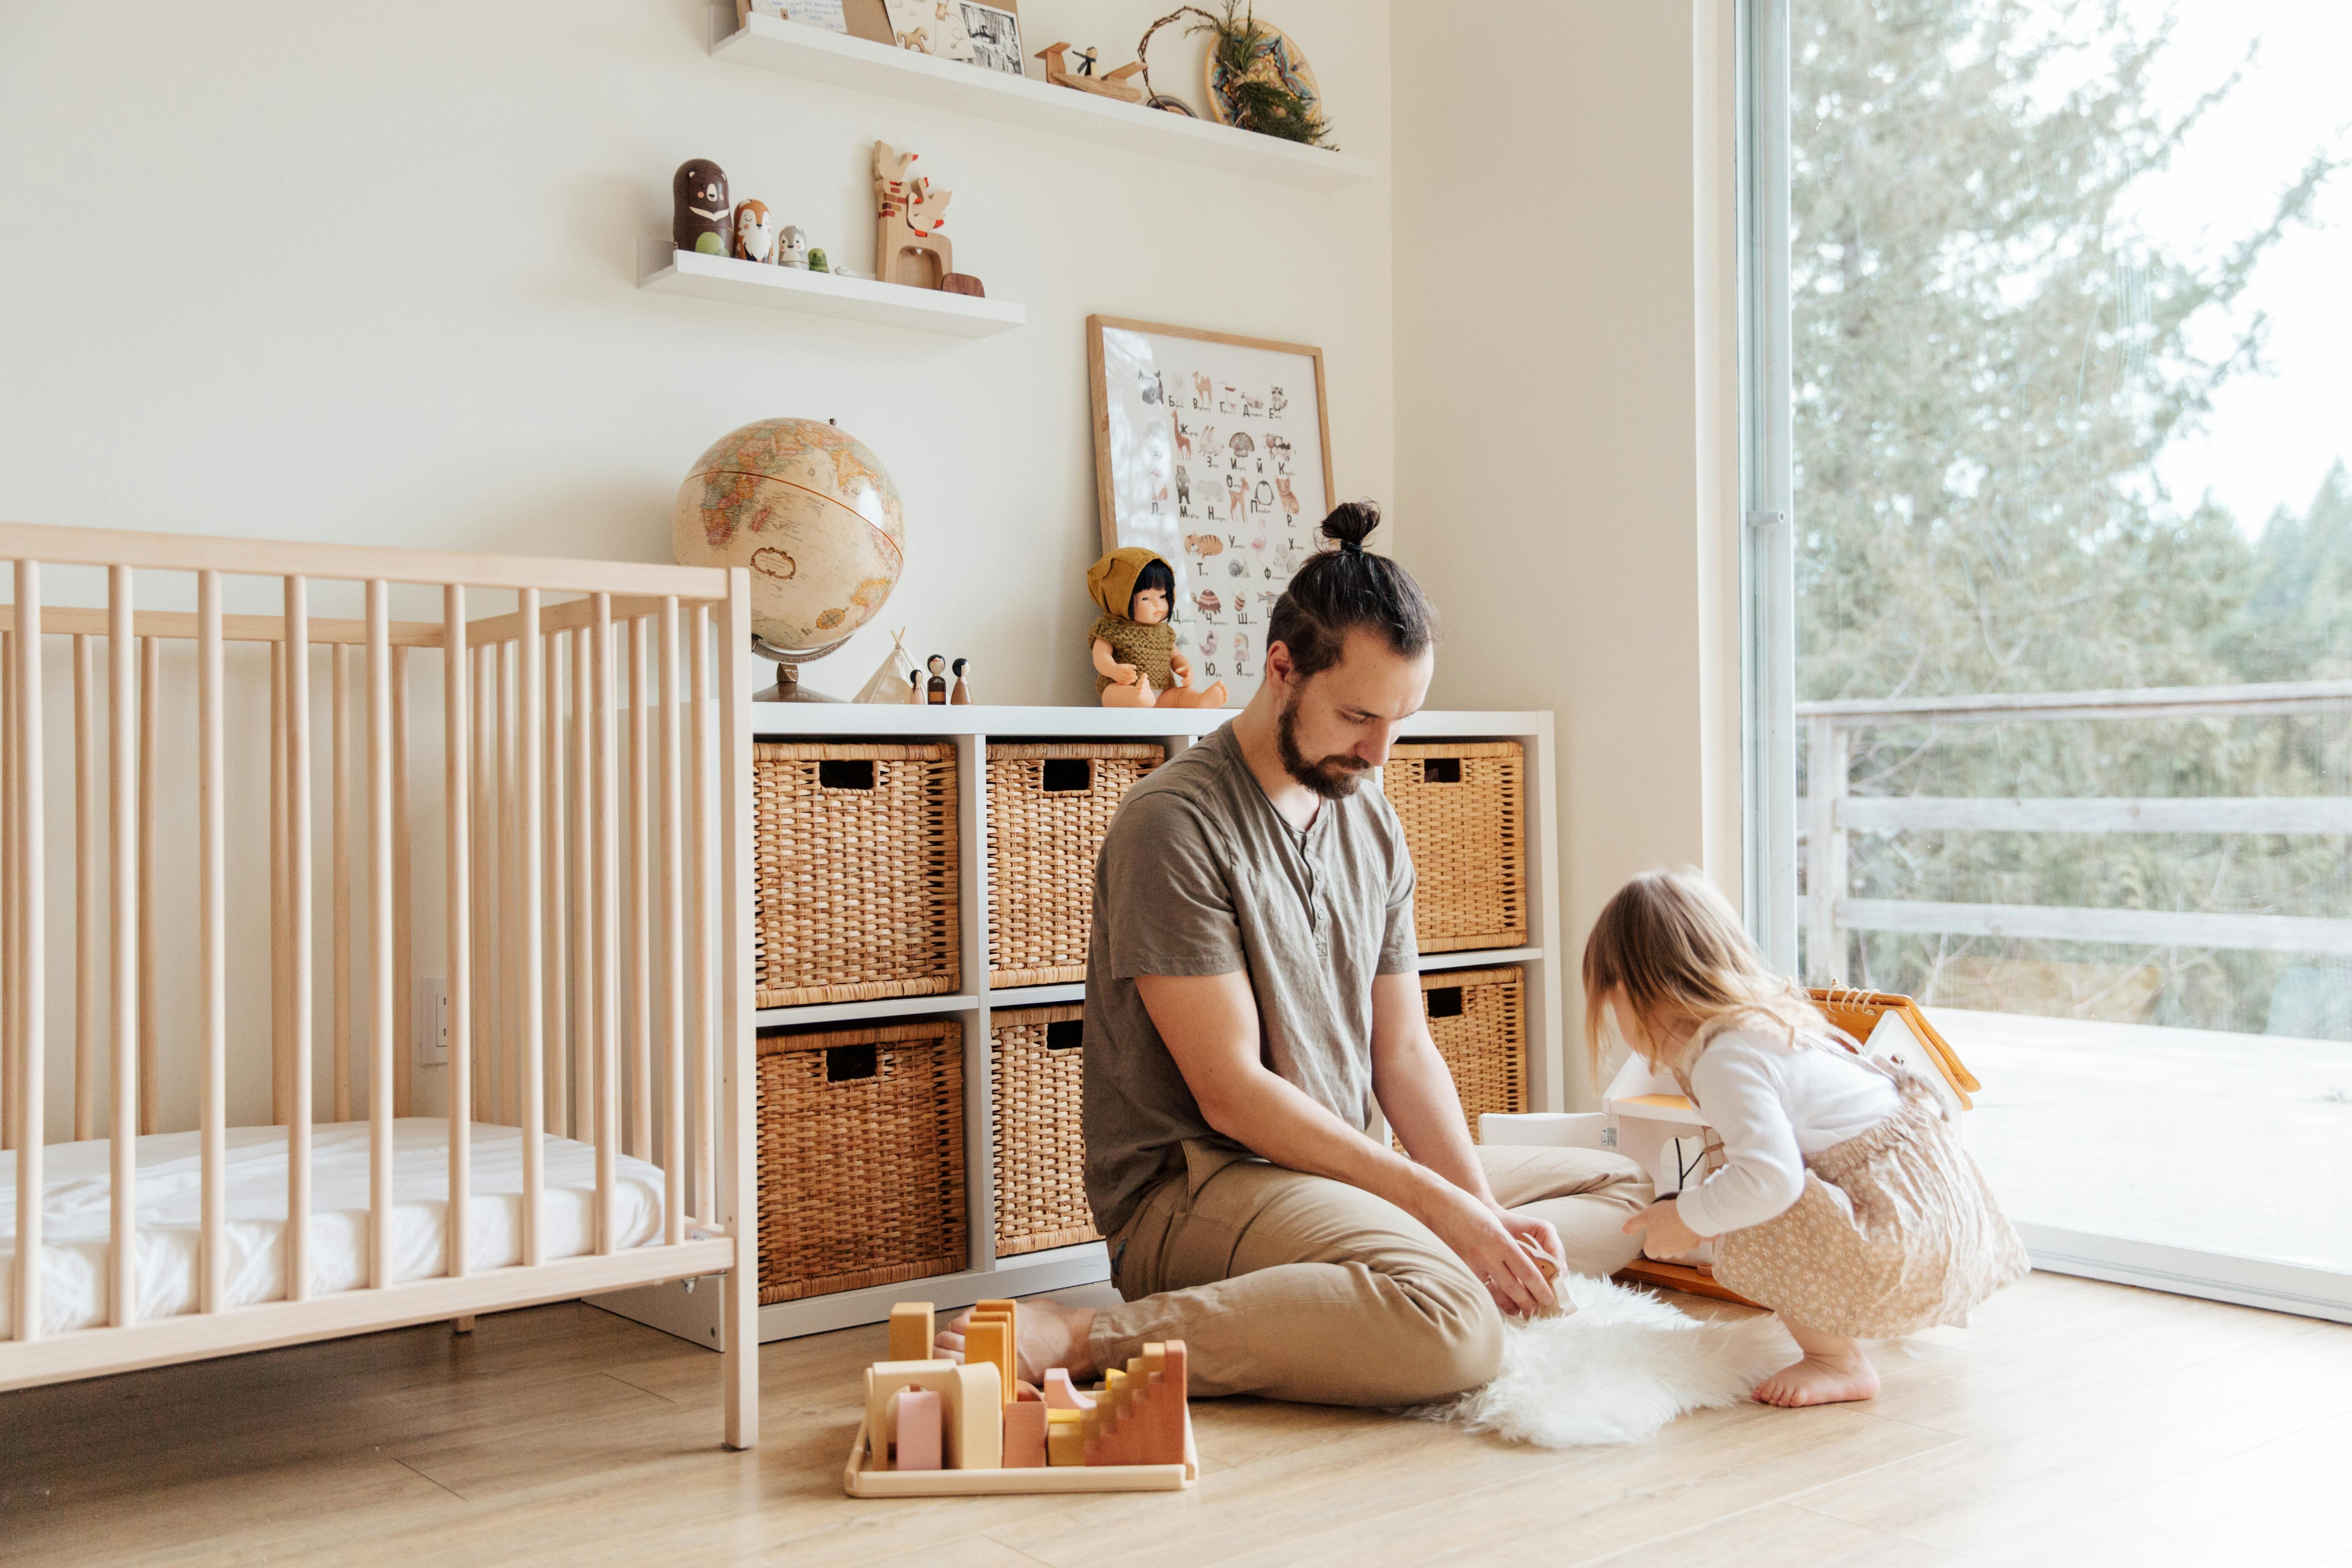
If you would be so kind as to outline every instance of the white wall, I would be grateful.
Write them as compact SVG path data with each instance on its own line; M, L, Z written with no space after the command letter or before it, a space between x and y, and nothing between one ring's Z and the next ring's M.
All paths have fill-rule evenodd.
M8 8L0 26L0 518L656 561L667 558L667 511L686 468L719 434L762 416L833 417L877 450L906 496L910 561L882 622L910 625L909 647L971 656L991 701L1090 700L1083 570L1099 552L1083 353L1085 316L1096 310L1323 345L1340 493L1391 493L1390 228L1385 178L1322 196L712 61L704 0L530 0L209 5L110 4ZM978 342L638 292L635 241L669 232L671 172L689 156L719 161L737 199L757 195L845 262L871 268L870 151L877 137L919 152L935 182L956 192L948 226L961 268L1031 311L1027 328ZM1340 0L1291 0L1281 19L1309 50L1346 149L1388 162L1386 16ZM1161 7L1145 0L1031 0L1024 34L1094 41L1118 62ZM889 645L871 629L805 677L818 688L853 692ZM1202 44L1167 28L1154 43L1155 79L1198 101Z
M879 626L910 626L909 648L971 657L985 701L1091 702L1083 570L1098 553L1083 320L1095 310L1322 345L1339 493L1388 499L1393 489L1388 16L1342 0L1289 0L1280 20L1308 48L1345 148L1380 164L1381 177L1332 196L1313 195L712 61L703 0L183 4L113 1L0 10L0 519L647 561L667 559L670 501L689 462L719 434L763 416L833 416L880 455L906 497L910 559ZM639 292L635 242L668 233L672 171L704 156L845 263L871 268L870 147L877 137L912 150L955 198L949 224L960 268L1030 310L1027 328L978 342ZM1026 36L1097 43L1116 64L1162 7L1144 0L1031 0ZM166 996L193 985L192 870L161 867ZM51 942L50 1135L68 1132L71 953ZM263 730L233 730L231 840L257 846ZM61 667L51 680L51 813L70 835L68 712ZM874 628L805 675L820 689L854 691L889 645ZM1202 44L1165 30L1154 46L1155 79L1198 101ZM419 842L419 970L436 973L437 846ZM181 1120L194 1113L184 1019L167 1024L165 1096ZM232 1000L248 1027L266 992L259 943L236 952ZM258 863L243 854L230 870L241 929L262 930ZM246 1068L232 1083L234 1117L267 1115L267 1072ZM52 900L70 900L70 837L50 840ZM418 675L420 732L437 725L437 660ZM313 613L358 613L356 598L323 585ZM231 610L269 610L250 584L231 583ZM164 842L187 841L167 806ZM93 585L52 584L57 602ZM394 615L437 614L411 598Z
M1478 38L1540 40L1537 47L1469 47L1461 9L1434 0L1394 0L1397 490L1405 558L1445 616L1433 705L1553 709L1559 725L1565 956L1573 971L1593 914L1629 874L1657 865L1718 863L1737 852L1737 725L1727 730L1724 670L1737 679L1736 605L1723 581L1729 517L1726 268L1719 249L1702 272L1698 246L1728 243L1728 169L1698 170L1702 118L1712 153L1727 157L1729 121L1713 95L1729 82L1707 50L1728 48L1719 0L1494 0L1477 10ZM1580 1064L1570 1064L1570 1102L1585 1082ZM1580 1018L1581 997L1570 984L1569 1015Z

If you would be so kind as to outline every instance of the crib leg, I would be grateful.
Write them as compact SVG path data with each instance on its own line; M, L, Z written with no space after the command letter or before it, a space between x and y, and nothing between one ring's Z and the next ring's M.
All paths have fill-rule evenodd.
M468 1314L459 1316L452 1320L452 1330L455 1334L469 1334L474 1331L476 1323L475 1314Z

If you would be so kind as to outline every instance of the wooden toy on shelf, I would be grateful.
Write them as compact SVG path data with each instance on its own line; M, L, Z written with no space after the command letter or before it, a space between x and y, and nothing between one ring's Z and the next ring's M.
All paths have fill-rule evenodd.
M673 247L677 249L724 257L729 254L730 216L726 175L716 163L707 160L692 160L679 166L674 176Z
M1084 52L1074 70L1066 55L1073 46L1066 42L1055 42L1035 53L1044 64L1048 83L1132 103L1141 103L1145 94L1141 84L1129 79L1142 71L1141 62L1133 62L1098 76L1093 73L1097 53L1092 47Z
M866 1415L844 1475L844 1491L856 1497L1182 1489L1195 1484L1199 1470L1187 1404L1187 1350L1181 1341L1149 1343L1091 1394L1076 1390L1066 1368L1047 1369L1042 1389L1014 1380L1019 1308L1012 1300L979 1301L964 1321L965 1361L898 1354L935 1328L936 1315L929 1302L898 1303L890 1313L891 1359L870 1365L866 1375Z
M928 679L926 683L926 700L929 704L946 705L950 694L950 684L946 671L946 662L943 656L934 654L926 659Z
M826 252L821 247L813 247L808 251L806 264L809 270L816 272L827 272L831 270Z
M963 657L952 660L951 669L953 683L950 697L950 705L971 705L973 700L968 676L969 660Z
M877 141L873 163L877 210L877 230L875 275L877 280L932 289L941 289L945 278L954 272L951 242L940 233L952 192L933 190L927 177L910 176L908 171L919 154L899 153L887 142Z
M769 211L764 203L748 198L735 207L733 253L736 258L759 262L768 262L773 252L776 237L768 222Z
M942 279L941 287L943 291L978 298L985 298L984 288L981 279L971 274L950 272Z
M796 226L787 225L781 229L776 244L775 259L778 265L804 270L809 265L810 250L803 232Z

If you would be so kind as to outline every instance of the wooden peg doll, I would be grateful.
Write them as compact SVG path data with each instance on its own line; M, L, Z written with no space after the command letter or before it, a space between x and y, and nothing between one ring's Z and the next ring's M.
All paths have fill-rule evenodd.
M971 705L973 700L967 675L969 661L966 658L957 658L952 663L953 686L949 700L950 705Z
M929 657L926 662L928 673L927 689L929 704L944 705L949 701L950 684L946 671L946 661L942 656L935 655Z
M673 244L676 249L725 257L730 249L730 216L726 174L714 162L694 159L681 165L674 176Z
M1171 616L1174 593L1173 572L1164 560L1148 549L1130 545L1109 552L1088 570L1088 591L1104 612L1087 635L1100 702L1108 707L1224 707L1229 693L1222 680L1202 690L1192 687L1192 665L1176 647Z

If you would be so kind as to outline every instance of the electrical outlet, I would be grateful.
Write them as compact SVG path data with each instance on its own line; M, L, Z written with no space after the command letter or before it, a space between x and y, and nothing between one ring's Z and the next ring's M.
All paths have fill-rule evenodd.
M449 1027L446 981L438 976L419 976L415 978L415 1037L413 1044L413 1063L418 1067L447 1067L449 1060Z

